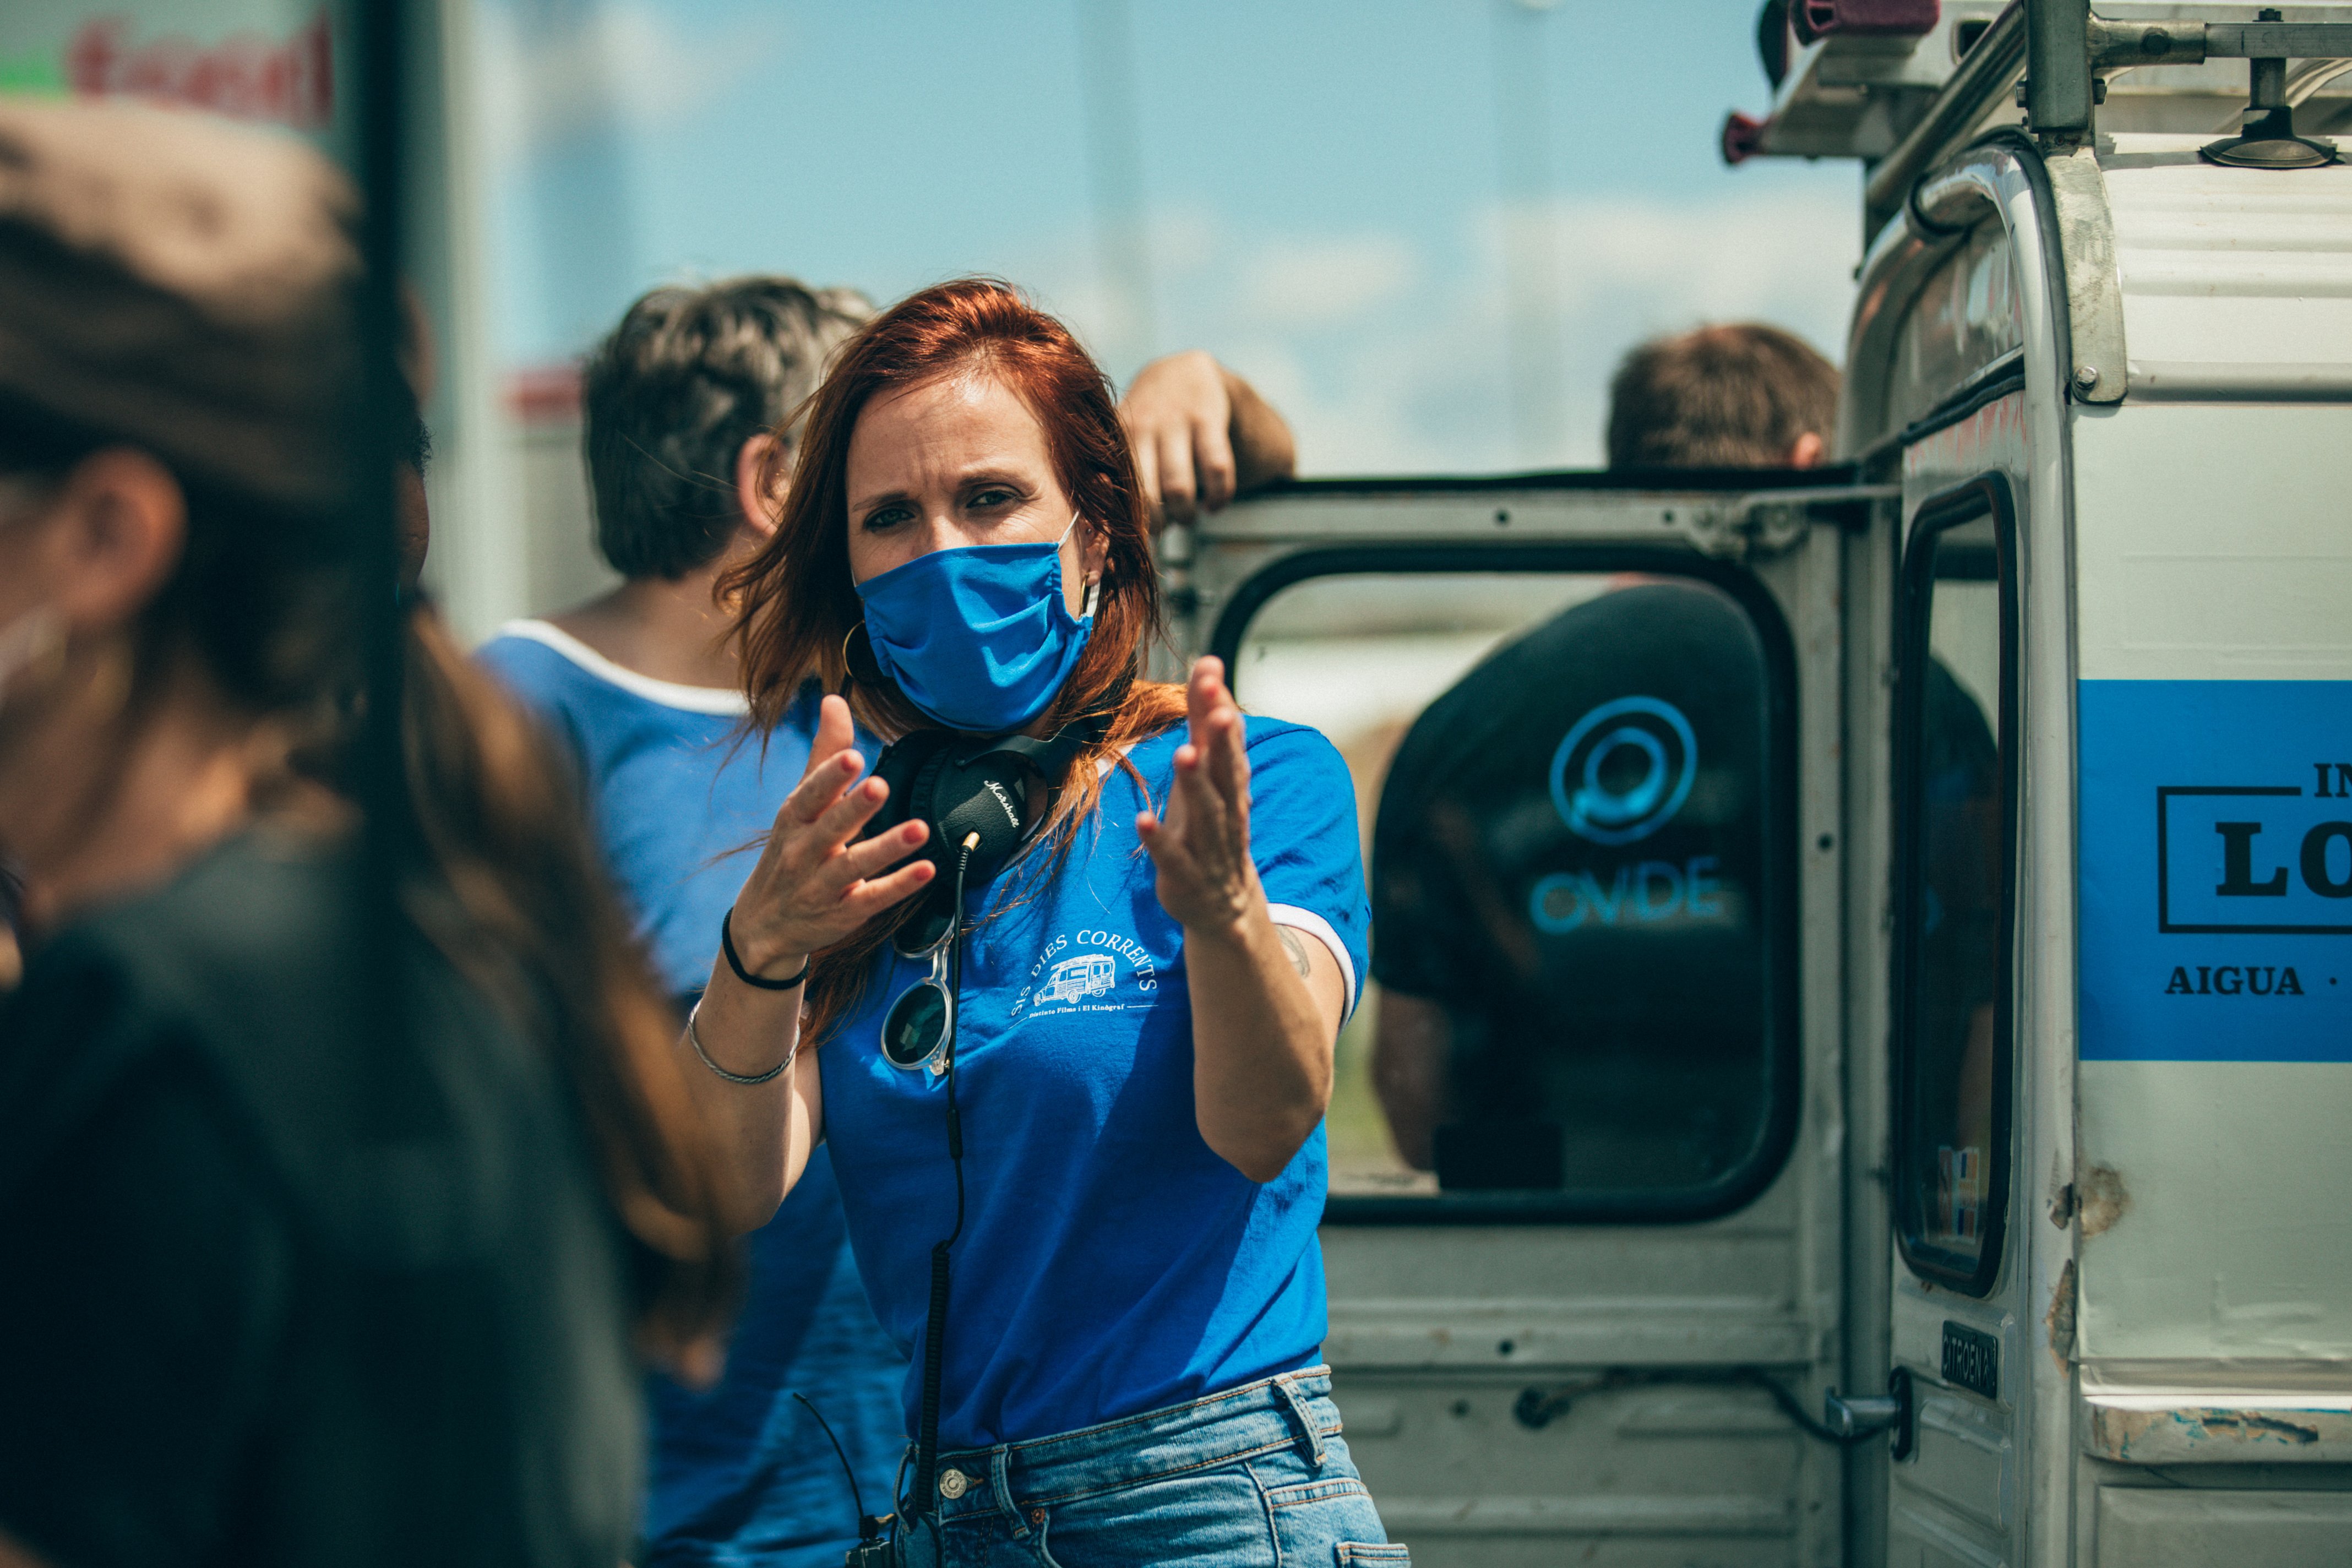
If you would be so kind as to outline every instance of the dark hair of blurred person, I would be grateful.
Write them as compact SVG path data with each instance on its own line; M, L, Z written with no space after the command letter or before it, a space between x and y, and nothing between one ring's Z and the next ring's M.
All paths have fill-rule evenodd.
M431 434L420 414L406 408L406 429L394 475L395 521L400 589L405 594L416 590L429 550L430 525L425 480L433 454Z
M1606 444L1610 468L1811 468L1822 461L1834 425L1840 377L1834 365L1793 333L1763 323L1716 324L1644 342L1627 354L1612 378Z
M395 963L367 962L351 748L361 707L353 632L366 594L350 520L358 484L385 480L350 442L361 378L348 191L299 143L188 115L108 106L0 106L0 852L24 874L26 973L0 1019L0 1563L598 1564L618 1562L631 1541L640 1447L634 1350L705 1356L729 1284L707 1164L670 1056L673 1018L647 975L535 731L458 653L426 606L406 603L404 748L415 829L398 874ZM375 1027L392 975L403 1028Z

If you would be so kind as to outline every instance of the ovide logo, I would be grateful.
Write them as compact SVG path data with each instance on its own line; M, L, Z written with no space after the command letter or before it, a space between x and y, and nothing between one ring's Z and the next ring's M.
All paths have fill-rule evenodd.
M1693 787L1696 769L1696 742L1691 724L1675 705L1649 696L1628 696L1593 707L1571 727L1555 752L1549 771L1550 796L1569 829L1592 843L1613 847L1637 842L1658 830L1682 807Z
M1644 840L1667 824L1685 803L1695 784L1697 751L1694 729L1677 707L1652 696L1627 696L1595 706L1571 727L1554 753L1549 773L1552 804L1570 830L1591 843L1615 847ZM1644 859L1554 872L1534 881L1528 897L1528 918L1538 931L1563 936L1587 927L1654 927L1730 920L1717 856L1702 854L1681 863Z

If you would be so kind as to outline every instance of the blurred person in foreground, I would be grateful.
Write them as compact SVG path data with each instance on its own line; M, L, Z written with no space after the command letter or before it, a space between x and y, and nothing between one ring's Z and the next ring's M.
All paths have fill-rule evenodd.
M779 277L745 277L700 287L656 289L633 304L583 371L583 440L600 553L625 580L607 595L561 616L509 623L478 655L543 716L579 772L604 848L668 991L690 1006L719 951L719 926L753 851L806 765L823 688L806 684L773 724L749 735L730 610L716 587L773 535L800 435L799 416L833 351L874 313L861 295ZM811 1396L832 1427L868 1500L887 1497L904 1446L898 1402L907 1360L877 1321L850 1251L829 1149L818 1148L776 1215L750 1238L750 1281L720 1382L699 1391L657 1374L651 1380L652 1464L641 1565L734 1563L834 1565L856 1537L856 1519L832 1446L793 1394ZM1179 519L1291 469L1288 427L1239 379L1197 351L1157 361L1139 374L1120 411L1160 502Z
M610 1568L629 1548L642 1470L638 1350L708 1363L729 1284L713 1169L677 1075L671 1021L531 728L459 654L427 608L404 595L404 749L414 807L387 926L370 914L351 773L361 692L355 636L376 568L350 521L367 468L348 440L368 365L356 332L352 203L338 174L299 144L186 114L114 107L0 106L0 855L22 872L26 975L0 1015L0 1563L15 1565L460 1563Z
M1518 1137L1570 1119L1562 1099L1584 1099L1583 1111L1609 1118L1591 1062L1574 1070L1580 1087L1563 1091L1556 1042L1603 1035L1591 989L1560 984L1564 934L1538 929L1518 889L1573 842L1550 802L1549 766L1561 738L1605 685L1662 695L1720 739L1745 723L1743 693L1721 673L1752 659L1753 629L1723 594L1690 581L1632 577L1506 644L1428 706L1407 734L1384 784L1373 837L1374 978L1380 984L1371 1076L1401 1158L1450 1186L1560 1185L1551 1135ZM1613 375L1605 445L1612 470L1811 468L1824 459L1839 393L1837 369L1795 335L1764 323L1712 325L1639 345ZM1627 1029L1652 1028L1675 1003L1617 967L1615 985L1645 991ZM1694 1100L1680 1109L1706 1122L1712 1110ZM1620 1172L1632 1179L1670 1180L1664 1173Z

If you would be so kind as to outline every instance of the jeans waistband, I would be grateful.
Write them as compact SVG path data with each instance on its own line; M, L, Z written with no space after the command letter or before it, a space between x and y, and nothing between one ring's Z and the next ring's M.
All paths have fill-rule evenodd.
M1342 1429L1337 1408L1328 1404L1329 1368L1318 1366L1260 1380L1193 1401L1052 1436L942 1455L940 1467L943 1487L933 1501L944 1520L979 1511L1003 1510L1019 1516L1019 1505L1051 1503L1129 1486L1152 1479L1213 1468L1293 1446L1315 1467L1322 1463L1326 1441Z

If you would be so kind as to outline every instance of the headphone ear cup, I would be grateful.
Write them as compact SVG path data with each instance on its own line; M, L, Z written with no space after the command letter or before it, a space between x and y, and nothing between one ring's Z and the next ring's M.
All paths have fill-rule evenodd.
M917 731L886 747L875 765L872 775L881 778L888 787L888 796L856 837L862 840L887 831L909 820L929 817L919 800L928 764L934 764L945 749L945 738L937 731Z
M1001 755L985 755L971 760L943 758L930 795L940 812L933 819L935 839L946 858L940 868L942 876L951 876L966 838L978 836L967 862L966 880L972 887L987 882L1010 860L1021 846L1029 787L1027 770L1016 759Z

